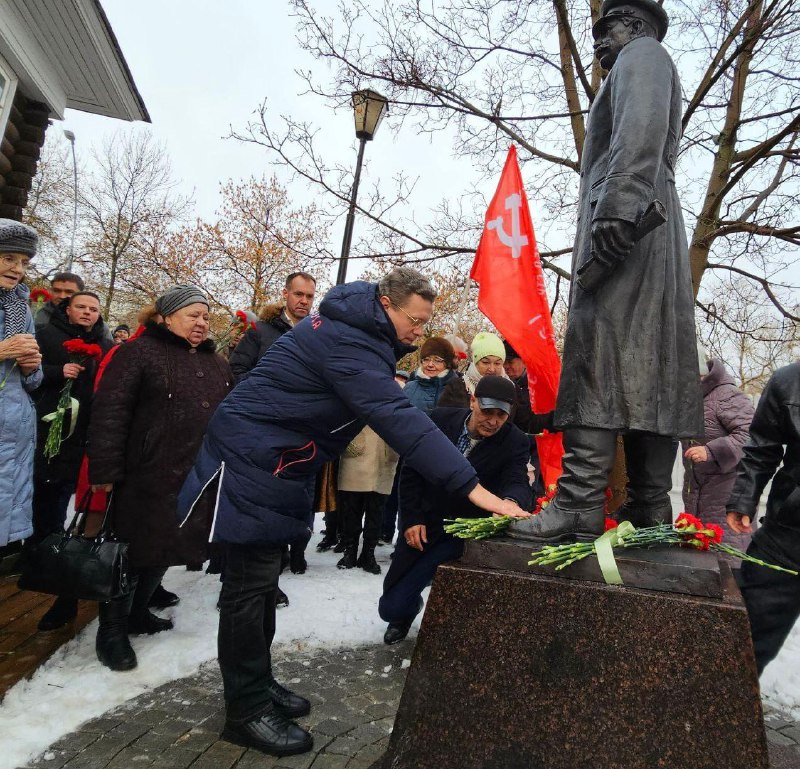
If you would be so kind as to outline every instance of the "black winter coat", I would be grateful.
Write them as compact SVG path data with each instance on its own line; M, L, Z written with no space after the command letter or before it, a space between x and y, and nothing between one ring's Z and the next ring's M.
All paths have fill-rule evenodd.
M130 543L129 556L134 567L160 567L205 561L211 520L198 515L190 525L179 531L176 518L177 494L195 458L210 418L232 386L233 378L226 361L214 352L214 344L209 340L194 348L161 325L150 325L140 337L121 346L109 362L96 392L89 434L89 479L92 484L114 483L112 510L114 530L121 539Z
M493 436L480 440L466 458L474 468L480 483L491 492L502 498L513 498L524 510L530 506L530 489L527 476L527 464L529 457L529 439L509 421ZM418 471L404 463L398 489L400 504L400 531L415 525L425 525L430 530L442 529L444 518L466 517L486 517L488 513L470 502L467 497L449 493L439 485L429 481ZM431 420L455 446L457 444L470 409L438 408L431 413Z
M237 383L254 368L275 341L292 328L290 324L286 322L282 314L284 309L283 305L269 305L262 311L260 320L256 323L256 327L247 330L230 356L229 363Z
M70 395L79 402L78 416L74 432L62 442L60 452L49 461L43 455L45 443L51 423L42 421L42 417L56 410L62 389L67 381L63 374L64 365L71 362L71 357L63 346L64 341L79 339L89 344L98 344L105 354L112 345L106 340L107 330L101 317L89 332L82 327L69 323L63 307L59 306L52 313L48 324L36 332L36 337L42 356L43 382L33 396L37 414L37 441L34 476L37 482L76 482L86 445L92 403L93 387L99 361L89 359L83 363L84 369L73 382ZM69 409L64 418L62 437L68 434L72 415Z
M494 436L481 440L466 457L474 468L481 484L501 498L513 498L524 509L530 509L531 492L527 476L527 464L529 457L529 439L509 420ZM464 518L485 517L489 514L472 504L466 497L449 493L439 485L428 481L418 472L404 463L398 488L400 513L399 529L401 533L413 525L425 525L428 547L448 535L443 532L444 518ZM444 407L435 409L430 417L452 444L456 445L470 410ZM424 553L408 547L398 547L393 556L393 563L384 581L384 592L390 588L411 569Z
M762 524L753 536L753 540L768 559L794 569L800 569L800 362L779 369L770 379L759 402L750 429L749 438L743 449L744 455L738 466L736 482L726 508L755 519L759 500L768 480L773 479Z

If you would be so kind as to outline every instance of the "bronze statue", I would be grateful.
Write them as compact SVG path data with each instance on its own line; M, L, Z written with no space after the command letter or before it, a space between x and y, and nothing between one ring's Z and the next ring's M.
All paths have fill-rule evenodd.
M681 132L681 88L676 67L661 44L668 27L667 13L653 0L605 0L593 32L596 58L609 73L598 92L590 112L582 159L578 226L572 260L573 277L555 424L564 434L563 472L555 500L539 515L511 524L510 536L545 543L594 538L604 531L604 494L615 456L617 434L623 434L629 483L621 517L638 526L673 520L669 495L677 439L702 434L703 416L697 362L693 298L686 236L675 185L674 171Z

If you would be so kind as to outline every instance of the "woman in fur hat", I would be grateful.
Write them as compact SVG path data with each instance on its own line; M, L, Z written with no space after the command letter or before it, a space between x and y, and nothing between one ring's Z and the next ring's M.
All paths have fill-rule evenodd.
M438 337L430 337L421 347L419 353L420 365L415 371L413 380L405 386L405 392L413 404L429 415L437 405L447 383L459 377L453 369L455 354L453 347L446 339Z

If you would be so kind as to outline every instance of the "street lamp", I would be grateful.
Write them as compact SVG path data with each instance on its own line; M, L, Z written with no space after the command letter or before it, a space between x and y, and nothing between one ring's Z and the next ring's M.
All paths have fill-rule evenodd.
M77 183L77 170L75 150L75 134L69 130L64 130L64 135L70 143L72 152L74 185L73 190L74 203L73 212L73 223L72 227L70 251L67 267L68 272L72 270L75 252L75 242L77 223L78 192Z
M339 285L344 283L346 278L347 265L352 239L357 194L366 142L372 139L382 119L388 108L388 99L373 90L367 89L353 93L351 98L354 113L356 136L360 141L356 167L353 183L349 208L346 221L341 254L336 283Z

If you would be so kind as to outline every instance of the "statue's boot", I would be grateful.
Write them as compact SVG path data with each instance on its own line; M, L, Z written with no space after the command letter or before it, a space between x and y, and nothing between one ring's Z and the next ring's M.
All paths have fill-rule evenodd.
M554 544L594 540L604 532L604 512L602 507L591 510L572 510L561 508L557 497L540 513L532 517L513 521L506 531L509 537L544 544Z
M514 521L507 530L508 536L542 544L554 544L579 540L591 540L602 534L604 529L605 490L607 486L609 473L613 465L616 451L616 435L615 431L592 428L570 428L563 433L563 440L565 452L562 461L563 473L558 482L558 491L552 502L539 514L530 518Z
M629 433L624 439L628 480L626 501L617 512L616 517L619 521L629 520L636 528L649 527L672 522L672 506L669 494L672 487L672 474L678 442L671 437L644 433Z

